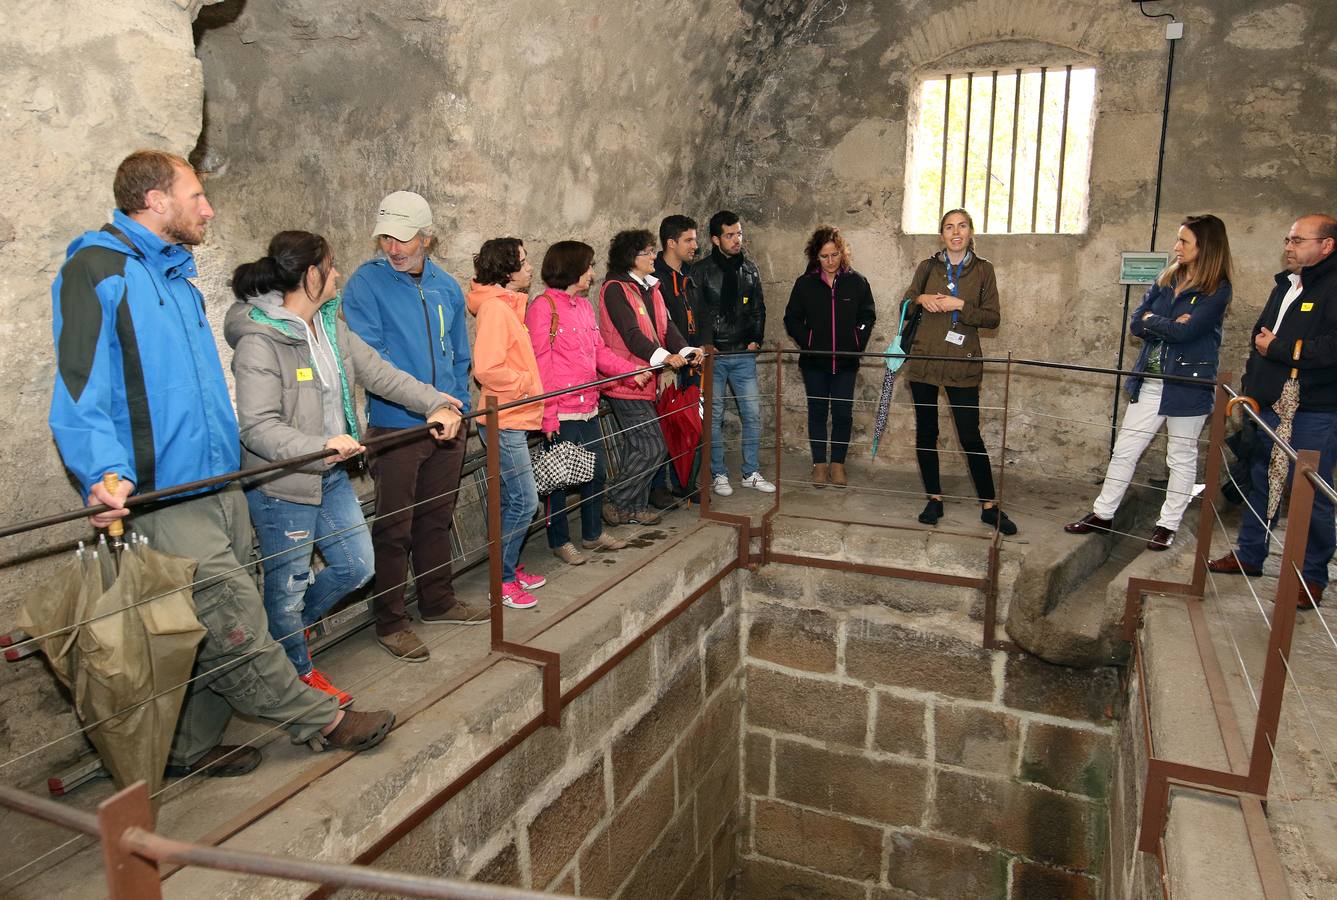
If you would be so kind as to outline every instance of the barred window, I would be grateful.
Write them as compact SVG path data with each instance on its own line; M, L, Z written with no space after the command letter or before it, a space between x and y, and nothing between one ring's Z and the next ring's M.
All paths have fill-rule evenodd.
M903 225L906 233L936 233L941 216L948 209L962 207L970 211L980 233L1081 233L1086 228L1091 144L1094 122L1096 69L1068 67L978 71L929 77L922 82L909 151Z

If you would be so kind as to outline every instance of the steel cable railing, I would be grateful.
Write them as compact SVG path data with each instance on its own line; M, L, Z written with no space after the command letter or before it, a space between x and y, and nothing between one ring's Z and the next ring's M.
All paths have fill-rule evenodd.
M1056 369L1094 374L1129 374L1117 370L1105 369L1096 367L1082 366L1071 366L1065 364L1034 360L998 359L985 358L979 361L992 364L1005 362L1010 365L1025 366L1030 366L1042 369ZM18 533L23 530L24 525L31 527L44 527L48 524L54 524L58 521L68 521L86 516L92 514L97 511L97 508L88 508L66 513L61 515L65 518L57 517L48 517L48 519L27 523L22 523L18 526L11 526L8 528L0 529L0 536ZM540 401L561 392L554 392L551 394L543 395L539 397L529 398L500 406L493 405L488 411L477 410L469 414L469 419L480 419L487 415L493 414L497 411ZM489 540L472 549L464 551L458 559L480 551L497 541L497 536L491 536ZM482 483L482 489L486 494L490 495L496 490L492 484L492 480L495 476L489 474L483 476ZM1008 405L1005 399L1003 406L996 407L989 407L981 406L980 409L984 410L988 409L1001 410L1004 415L1004 431L1006 431L1006 417L1008 410ZM618 376L614 378L605 379L586 385L580 386L574 389L586 389L600 384L618 380L626 376ZM578 499L572 498L572 502L568 503L565 508L550 514L564 514L570 510L574 509L580 502ZM177 786L183 782L174 782L170 785L166 785L159 793L161 794L169 791L182 789ZM267 731L253 738L253 740L258 740L262 739L267 735L282 727L282 724L272 727ZM1161 376L1166 380L1189 381L1199 383L1203 383L1199 380L1195 379L1181 378L1174 376ZM615 439L617 435L630 429L620 429L612 434L604 435L603 439L608 440ZM798 353L797 349L792 351L782 350L775 353L777 364L785 353ZM364 680L373 678L383 670L378 670L377 673L371 673L363 676L357 683L362 684ZM198 488L201 486L198 482L193 485L184 486L176 488L175 491L187 490L193 488ZM625 479L618 479L619 481L643 476L645 471L628 474ZM865 353L856 355L874 358L885 358L887 354L869 354ZM784 483L803 483L801 482L796 482L792 479L780 479L777 475L777 481ZM332 450L328 452L314 455L317 459L322 458L327 455L332 455ZM774 426L777 436L780 434L780 423L777 421ZM777 445L767 445L772 449L776 450L778 461L779 448L777 439ZM708 492L709 488L704 477L701 483L703 488ZM290 461L285 461L289 465L301 464L308 460L303 460L298 462ZM964 454L969 451L961 451L941 450L938 452L955 452ZM879 490L868 488L858 487L854 490ZM483 503L486 498L480 495L477 502ZM294 548L286 548L282 553L293 552ZM394 667L396 663L392 663L382 669L388 669ZM757 399L761 399L762 391L758 389ZM229 473L234 477L245 474L243 473ZM273 468L281 468L281 465L271 464ZM531 523L526 523L524 527L527 529L531 527ZM427 428L425 425L421 430L425 435ZM656 462L653 468L657 468L662 462ZM171 493L174 489L165 489L165 493ZM516 532L509 532L504 536L509 537ZM459 487L455 488L455 491L462 490L463 484ZM781 412L777 401L777 415ZM1045 417L1045 413L1036 413L1040 417ZM894 491L884 490L885 493L897 493ZM905 492L917 494L922 493L919 491ZM640 371L649 371L655 367L651 367ZM1053 474L1052 470L1048 470L1045 474ZM504 477L505 473L498 472L498 475ZM751 397L746 397L742 399L749 400L754 399ZM9 764L0 764L0 769ZM455 631L464 631L460 628L451 630ZM264 470L268 470L270 467L260 467ZM610 484L617 482L610 478ZM870 403L873 401L860 401L859 402ZM431 502L431 499L419 502ZM705 427L709 428L709 422L707 422ZM638 423L638 425L633 427L639 427L643 423ZM1312 473L1308 473L1308 477L1312 477ZM604 492L607 492L608 488L606 485ZM840 355L855 355L853 354L837 354ZM445 640L444 636L437 639ZM695 449L689 452L695 453ZM253 564L248 562L246 566ZM221 479L227 476L220 476ZM388 515L392 513L387 513L383 515ZM493 471L497 470L494 466ZM388 438L392 436L385 436ZM244 566L238 568L244 568Z

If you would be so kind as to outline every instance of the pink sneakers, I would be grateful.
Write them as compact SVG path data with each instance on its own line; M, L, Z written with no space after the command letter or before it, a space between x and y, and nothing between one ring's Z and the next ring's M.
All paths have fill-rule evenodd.
M537 605L538 599L528 592L522 582L517 580L503 583L502 588L502 602L504 606L514 609L530 609Z
M525 572L523 564L516 564L516 581L527 591L531 591L546 584L546 578L541 575L532 575Z

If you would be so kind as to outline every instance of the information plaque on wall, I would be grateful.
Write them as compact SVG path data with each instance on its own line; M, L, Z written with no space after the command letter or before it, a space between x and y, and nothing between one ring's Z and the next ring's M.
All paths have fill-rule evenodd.
M1121 260L1119 284L1126 285L1151 285L1168 263L1169 254L1165 252L1138 252L1126 251L1121 253Z

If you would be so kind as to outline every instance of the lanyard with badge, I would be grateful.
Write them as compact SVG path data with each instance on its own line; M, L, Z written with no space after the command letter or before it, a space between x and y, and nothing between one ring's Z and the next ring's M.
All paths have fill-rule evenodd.
M963 272L965 263L969 256L969 251L954 268L949 256L944 253L947 270L947 288L954 298L959 296L959 287L960 277ZM965 341L965 334L955 330L959 319L959 310L954 310L952 314L951 327L944 337L946 341L957 346L963 346Z

